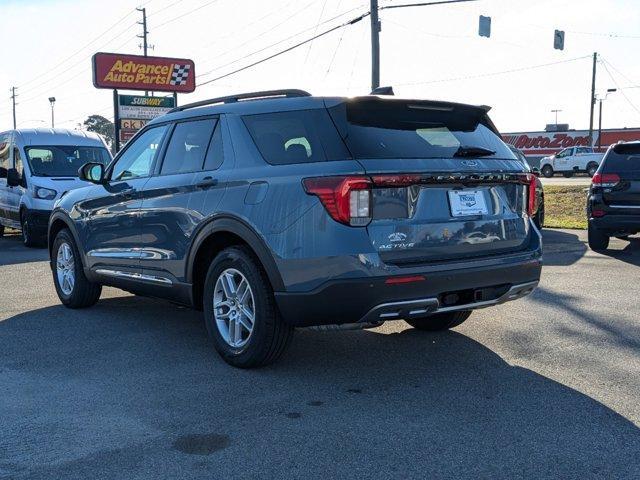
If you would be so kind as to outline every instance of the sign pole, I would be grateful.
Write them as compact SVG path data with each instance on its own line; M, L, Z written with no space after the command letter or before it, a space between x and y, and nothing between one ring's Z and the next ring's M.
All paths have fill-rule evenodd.
M174 103L174 107L177 107L178 105L178 97L177 92L173 92Z
M114 138L115 136L114 142L115 150L114 154L118 152L120 148L120 126L119 109L118 94L118 90L114 88L113 92L114 112Z

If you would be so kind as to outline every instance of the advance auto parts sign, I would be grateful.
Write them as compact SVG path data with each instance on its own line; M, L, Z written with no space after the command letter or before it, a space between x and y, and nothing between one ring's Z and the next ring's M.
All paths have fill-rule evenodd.
M161 57L150 57L109 53L96 53L93 57L93 83L96 88L161 91L187 93L195 91L195 68L193 60Z

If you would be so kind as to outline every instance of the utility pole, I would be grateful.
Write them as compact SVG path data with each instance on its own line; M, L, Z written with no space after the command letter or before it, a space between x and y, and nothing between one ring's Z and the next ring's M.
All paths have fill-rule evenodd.
M143 47L143 54L145 57L148 56L148 34L146 12L146 7L136 8L136 10L142 12L142 22L136 22L140 25L142 25L143 31L142 35L136 35L143 40L142 49ZM145 95L147 95L149 91L145 91Z
M592 78L591 94L590 103L590 111L589 134L589 146L593 147L593 132L594 110L596 99L595 95L596 75L597 53L598 52L594 52L593 55Z
M12 93L11 97L12 101L13 122L13 128L16 129L16 88L15 86L10 89Z
M380 86L380 52L379 35L381 28L378 16L378 0L370 0L370 12L371 34L371 63L372 61L371 70L371 90L374 90Z

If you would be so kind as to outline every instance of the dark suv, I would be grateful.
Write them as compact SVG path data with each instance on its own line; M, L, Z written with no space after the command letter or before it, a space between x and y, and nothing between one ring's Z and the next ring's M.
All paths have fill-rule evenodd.
M280 90L220 98L184 106L150 122L126 146L108 167L90 163L81 168L80 176L96 185L67 193L58 203L49 225L49 247L55 287L62 303L72 308L87 307L98 301L102 285L111 285L138 294L162 298L204 310L205 323L217 350L229 364L242 367L262 366L278 358L291 339L294 327L330 325L350 328L378 326L385 321L403 319L419 330L438 330L454 327L467 319L473 309L495 305L527 295L538 285L541 269L541 236L530 220L535 211L535 181L500 138L484 107L436 101L408 100L370 96L355 98L320 98L298 90Z
M613 144L607 151L598 169L593 177L587 203L588 227L588 238L589 246L594 250L607 250L611 236L625 239L630 235L640 232L640 141Z

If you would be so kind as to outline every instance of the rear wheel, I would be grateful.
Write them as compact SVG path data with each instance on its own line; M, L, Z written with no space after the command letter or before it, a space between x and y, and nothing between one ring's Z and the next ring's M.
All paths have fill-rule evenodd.
M461 324L470 317L472 310L465 310L463 311L449 312L441 313L422 318L406 320L414 329L425 331L438 331L453 328Z
M534 216L533 220L537 228L540 230L543 228L544 224L545 213L544 208L544 203L543 200L538 208L538 210Z
M215 348L225 361L232 366L243 368L260 367L274 362L281 356L290 342L293 334L293 328L284 322L277 308L269 280L255 256L245 246L229 247L217 255L211 264L206 278L203 297L205 321L208 332L213 339Z
M84 273L79 251L69 230L63 229L56 236L51 253L54 284L60 301L69 308L82 308L94 305L99 299L101 292L101 285L89 281Z
M602 251L608 249L610 237L604 233L600 230L593 226L594 225L588 224L588 243L590 248L595 251Z
M596 173L598 166L596 163L590 163L587 167L587 173L591 178Z
M550 178L553 177L554 173L554 171L551 165L544 165L541 171L541 172L546 178Z

